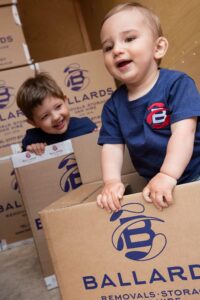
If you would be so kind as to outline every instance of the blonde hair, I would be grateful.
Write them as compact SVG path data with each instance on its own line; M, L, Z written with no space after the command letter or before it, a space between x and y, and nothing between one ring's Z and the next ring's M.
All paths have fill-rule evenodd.
M102 26L107 19L116 14L119 12L127 10L136 9L142 13L146 18L148 22L152 29L152 31L154 34L156 38L163 36L163 33L159 17L150 9L136 2L127 2L129 3L121 4L117 5L108 12L105 16L102 23Z

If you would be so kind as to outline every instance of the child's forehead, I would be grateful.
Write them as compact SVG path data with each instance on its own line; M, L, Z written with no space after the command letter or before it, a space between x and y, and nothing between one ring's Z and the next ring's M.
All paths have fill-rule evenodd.
M153 34L157 35L158 33L157 25L155 21L151 15L151 13L144 9L139 7L127 7L122 10L114 12L106 18L102 26L101 31L101 39L103 38L105 34L109 31L115 30L116 27L127 27L127 30L131 30L131 27L138 25L138 29L139 28L143 30L147 29L151 31L152 31Z
M101 35L105 32L114 30L117 28L121 28L129 30L134 29L135 26L140 25L138 26L143 26L148 25L149 28L149 23L147 17L137 9L133 8L129 9L128 9L117 12L108 17L103 24L101 30Z

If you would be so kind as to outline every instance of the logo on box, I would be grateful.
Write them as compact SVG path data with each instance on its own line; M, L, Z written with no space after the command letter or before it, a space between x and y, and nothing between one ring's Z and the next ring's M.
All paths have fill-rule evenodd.
M124 250L126 257L132 260L139 261L145 261L150 260L156 257L162 253L166 246L167 242L166 236L162 233L158 233L154 231L153 226L154 222L164 222L163 220L155 217L149 216L144 215L145 207L140 203L129 203L124 205L123 205L121 210L117 212L113 213L110 219L111 222L118 221L119 224L113 233L112 238L112 243L115 249L119 251Z
M82 69L78 63L72 63L64 69L64 73L66 73L65 82L66 87L73 91L77 92L83 90L88 86L90 81L88 77L88 70L86 70Z
M64 169L65 171L62 176L60 180L60 185L61 189L65 192L78 188L82 183L81 182L80 174L78 168L77 163L74 157L74 154L70 154L66 156L65 156L59 164L58 169Z
M7 108L12 105L14 98L12 93L12 89L13 91L14 89L15 88L6 86L6 83L2 80L0 80L0 109L4 109Z

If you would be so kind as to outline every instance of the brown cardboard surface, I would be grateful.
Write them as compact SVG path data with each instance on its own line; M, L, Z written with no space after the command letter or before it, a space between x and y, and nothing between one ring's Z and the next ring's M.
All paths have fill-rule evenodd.
M31 63L31 61L27 45L26 44L19 17L17 9L17 6L13 4L13 5L3 7L0 7L0 70L7 69L18 66L26 65Z
M99 132L94 132L94 133L72 139L73 148L75 152L76 158L81 176L83 184L97 181L102 180L101 167L101 146L97 145L97 143ZM122 175L131 173L136 172L132 164L130 157L126 148L125 150L122 171ZM96 166L92 168L91 166Z
M64 197L61 204L60 200L40 212L45 232L62 296L62 299L84 300L137 299L152 299L161 300L165 299L180 300L199 299L200 261L200 240L199 235L200 225L199 218L200 200L200 183L196 182L175 187L174 195L175 203L169 208L160 213L153 205L144 202L141 193L125 196L122 202L122 210L115 214L109 214L102 210L93 202L64 207ZM74 190L66 196L66 204L69 198L73 199ZM82 193L80 193L80 203L82 198Z
M55 79L62 88L64 93L67 96L69 109L72 116L87 116L98 125L102 124L100 118L103 105L105 101L109 99L116 86L114 80L107 71L104 65L102 51L98 50L89 52L76 55L43 62L37 64L37 68L41 71L49 72Z
M62 143L55 144L50 146L47 146L43 155L39 156L25 152L16 154L11 157L15 168L16 175L20 190L28 216L41 265L44 277L52 276L54 272L42 227L42 224L38 212L72 189L78 188L81 183L81 179L71 146L71 142L69 140Z
M15 69L0 72L0 156L4 156L7 155L12 154L11 147L12 144L16 144L20 143L25 134L26 129L32 127L26 122L26 118L17 106L15 98L19 87L28 77L34 76L34 70L33 66L22 67Z
M5 248L10 244L25 240L33 236L32 235L30 228L29 222L27 216L18 187L12 164L10 157L0 160L0 176L1 180L0 189L0 240L4 247Z

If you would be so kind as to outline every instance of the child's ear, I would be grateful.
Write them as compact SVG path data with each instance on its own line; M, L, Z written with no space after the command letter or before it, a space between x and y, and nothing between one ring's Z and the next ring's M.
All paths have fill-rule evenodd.
M159 37L156 41L154 56L156 60L158 60L162 59L165 55L168 49L168 40L164 37L160 36L162 37Z

